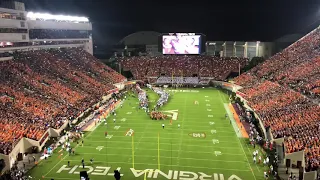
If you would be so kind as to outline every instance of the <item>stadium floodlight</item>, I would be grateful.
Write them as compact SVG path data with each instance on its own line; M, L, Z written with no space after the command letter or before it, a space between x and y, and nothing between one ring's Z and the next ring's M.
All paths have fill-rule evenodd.
M59 15L54 15L46 13L40 13L28 12L27 15L28 18L32 19L36 19L51 20L63 21L80 22L89 22L89 19L86 17L71 16Z

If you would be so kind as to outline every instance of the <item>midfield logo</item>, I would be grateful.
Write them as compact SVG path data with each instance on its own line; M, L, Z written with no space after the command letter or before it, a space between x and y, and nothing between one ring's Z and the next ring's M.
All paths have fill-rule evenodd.
M204 133L189 133L189 137L190 136L194 138L206 138L206 134Z
M172 180L226 180L243 180L236 175L232 175L226 179L224 175L223 174L213 173L212 175L208 175L202 172L179 171L174 170L170 170L166 173L162 171L155 169L135 170L134 168L130 168L130 170L133 176L137 178L140 177L144 177L145 175L150 179L157 179L159 175L167 179ZM77 174L81 173L78 171L87 170L88 174L100 176L112 176L114 175L113 170L113 168L109 167L96 166L96 167L89 166L85 166L84 170L81 166L76 165L72 167L68 167L67 165L63 165L56 173L60 173L64 171L68 172L68 174ZM121 167L117 167L116 169L121 172ZM125 176L122 173L121 176Z
M166 111L161 111L166 114L170 117L171 117L172 120L177 120L178 116L178 110L170 110Z

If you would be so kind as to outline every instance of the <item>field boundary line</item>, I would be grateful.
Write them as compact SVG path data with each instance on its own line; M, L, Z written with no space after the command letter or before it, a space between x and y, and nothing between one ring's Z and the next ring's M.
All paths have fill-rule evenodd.
M249 165L254 178L256 180L256 177L254 173L248 158L243 148L243 145L242 145L239 137L238 140L241 146L241 148L247 160L247 162Z
M251 152L247 144L245 143L247 148L249 152L250 154ZM255 164L255 165L259 172L260 172L260 170L256 163Z
M241 135L239 127L238 127L234 118L233 115L229 109L229 107L227 103L222 104L224 105L225 110L228 115L228 118L231 123L235 133L236 133L237 137L240 138L243 136Z

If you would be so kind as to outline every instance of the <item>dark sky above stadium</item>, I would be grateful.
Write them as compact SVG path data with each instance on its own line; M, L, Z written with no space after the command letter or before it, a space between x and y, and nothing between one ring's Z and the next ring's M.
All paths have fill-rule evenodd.
M114 44L127 35L139 31L157 31L162 33L169 32L190 32L203 33L207 35L207 40L241 40L248 41L252 40L271 41L287 34L305 32L310 30L320 24L320 0L192 0L177 1L159 0L19 0L25 2L27 10L46 12L57 14L66 14L84 16L88 16L93 24L93 35L96 43L100 45Z

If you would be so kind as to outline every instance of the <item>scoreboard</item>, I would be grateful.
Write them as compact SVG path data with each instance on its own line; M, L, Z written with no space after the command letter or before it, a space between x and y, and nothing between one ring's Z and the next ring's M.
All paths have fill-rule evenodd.
M164 54L179 54L183 55L190 54L198 55L202 53L203 51L202 47L204 47L202 42L205 42L204 38L205 36L201 34L195 33L168 33L166 34L162 34L159 39L159 51L161 51L163 55Z

